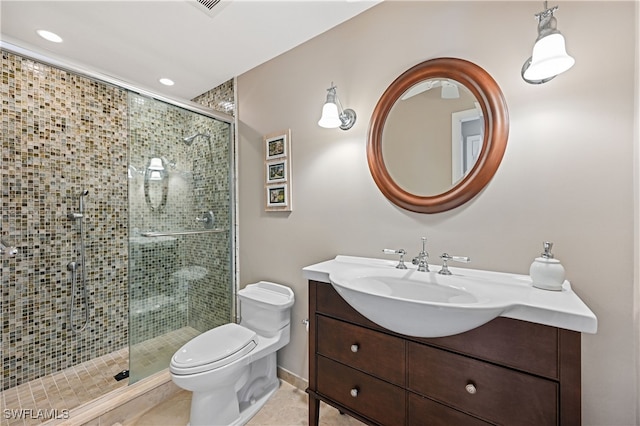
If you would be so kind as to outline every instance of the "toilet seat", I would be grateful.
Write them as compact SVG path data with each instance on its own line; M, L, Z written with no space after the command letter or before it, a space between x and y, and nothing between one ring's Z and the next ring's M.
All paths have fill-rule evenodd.
M215 328L199 335L190 341L177 351L171 359L170 370L173 374L182 375L193 374L211 370L225 366L241 358L252 351L257 345L257 334L253 331L234 323L230 323Z

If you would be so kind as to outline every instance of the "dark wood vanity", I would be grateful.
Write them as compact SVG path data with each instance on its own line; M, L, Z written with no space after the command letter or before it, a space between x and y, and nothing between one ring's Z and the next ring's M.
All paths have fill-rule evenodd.
M361 421L373 425L486 425L490 424L513 425L579 425L581 421L581 336L579 332L518 320L500 317L480 327L459 335L437 338L414 338L395 333L376 325L351 308L328 283L309 280L309 425L318 425L320 400Z

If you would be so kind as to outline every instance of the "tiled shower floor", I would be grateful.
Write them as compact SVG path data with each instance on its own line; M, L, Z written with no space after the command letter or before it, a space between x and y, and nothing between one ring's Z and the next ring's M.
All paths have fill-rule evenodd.
M0 426L17 426L38 425L57 415L60 419L65 415L65 411L82 405L118 388L127 386L129 380L115 381L114 375L129 368L129 349L126 348L80 364L63 371L36 379L0 393L0 404L2 408ZM135 360L134 373L138 377L144 377L169 366L169 361L175 350L197 335L198 331L190 327L180 329L135 345L132 349L132 355Z

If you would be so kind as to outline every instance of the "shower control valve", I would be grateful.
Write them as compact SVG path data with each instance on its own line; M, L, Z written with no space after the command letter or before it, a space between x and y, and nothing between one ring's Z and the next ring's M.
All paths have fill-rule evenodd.
M196 222L202 222L204 225L206 229L210 229L214 227L215 218L214 217L213 211L202 212L202 217L196 217Z
M0 255L3 257L7 258L11 258L15 257L18 253L18 249L14 246L5 241L0 239Z

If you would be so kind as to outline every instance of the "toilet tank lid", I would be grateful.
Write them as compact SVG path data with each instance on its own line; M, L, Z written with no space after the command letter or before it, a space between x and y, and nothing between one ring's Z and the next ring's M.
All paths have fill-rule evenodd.
M294 292L288 287L274 283L265 281L261 281L254 284L250 284L238 291L238 295L242 298L269 305L284 308L291 306L294 302Z

